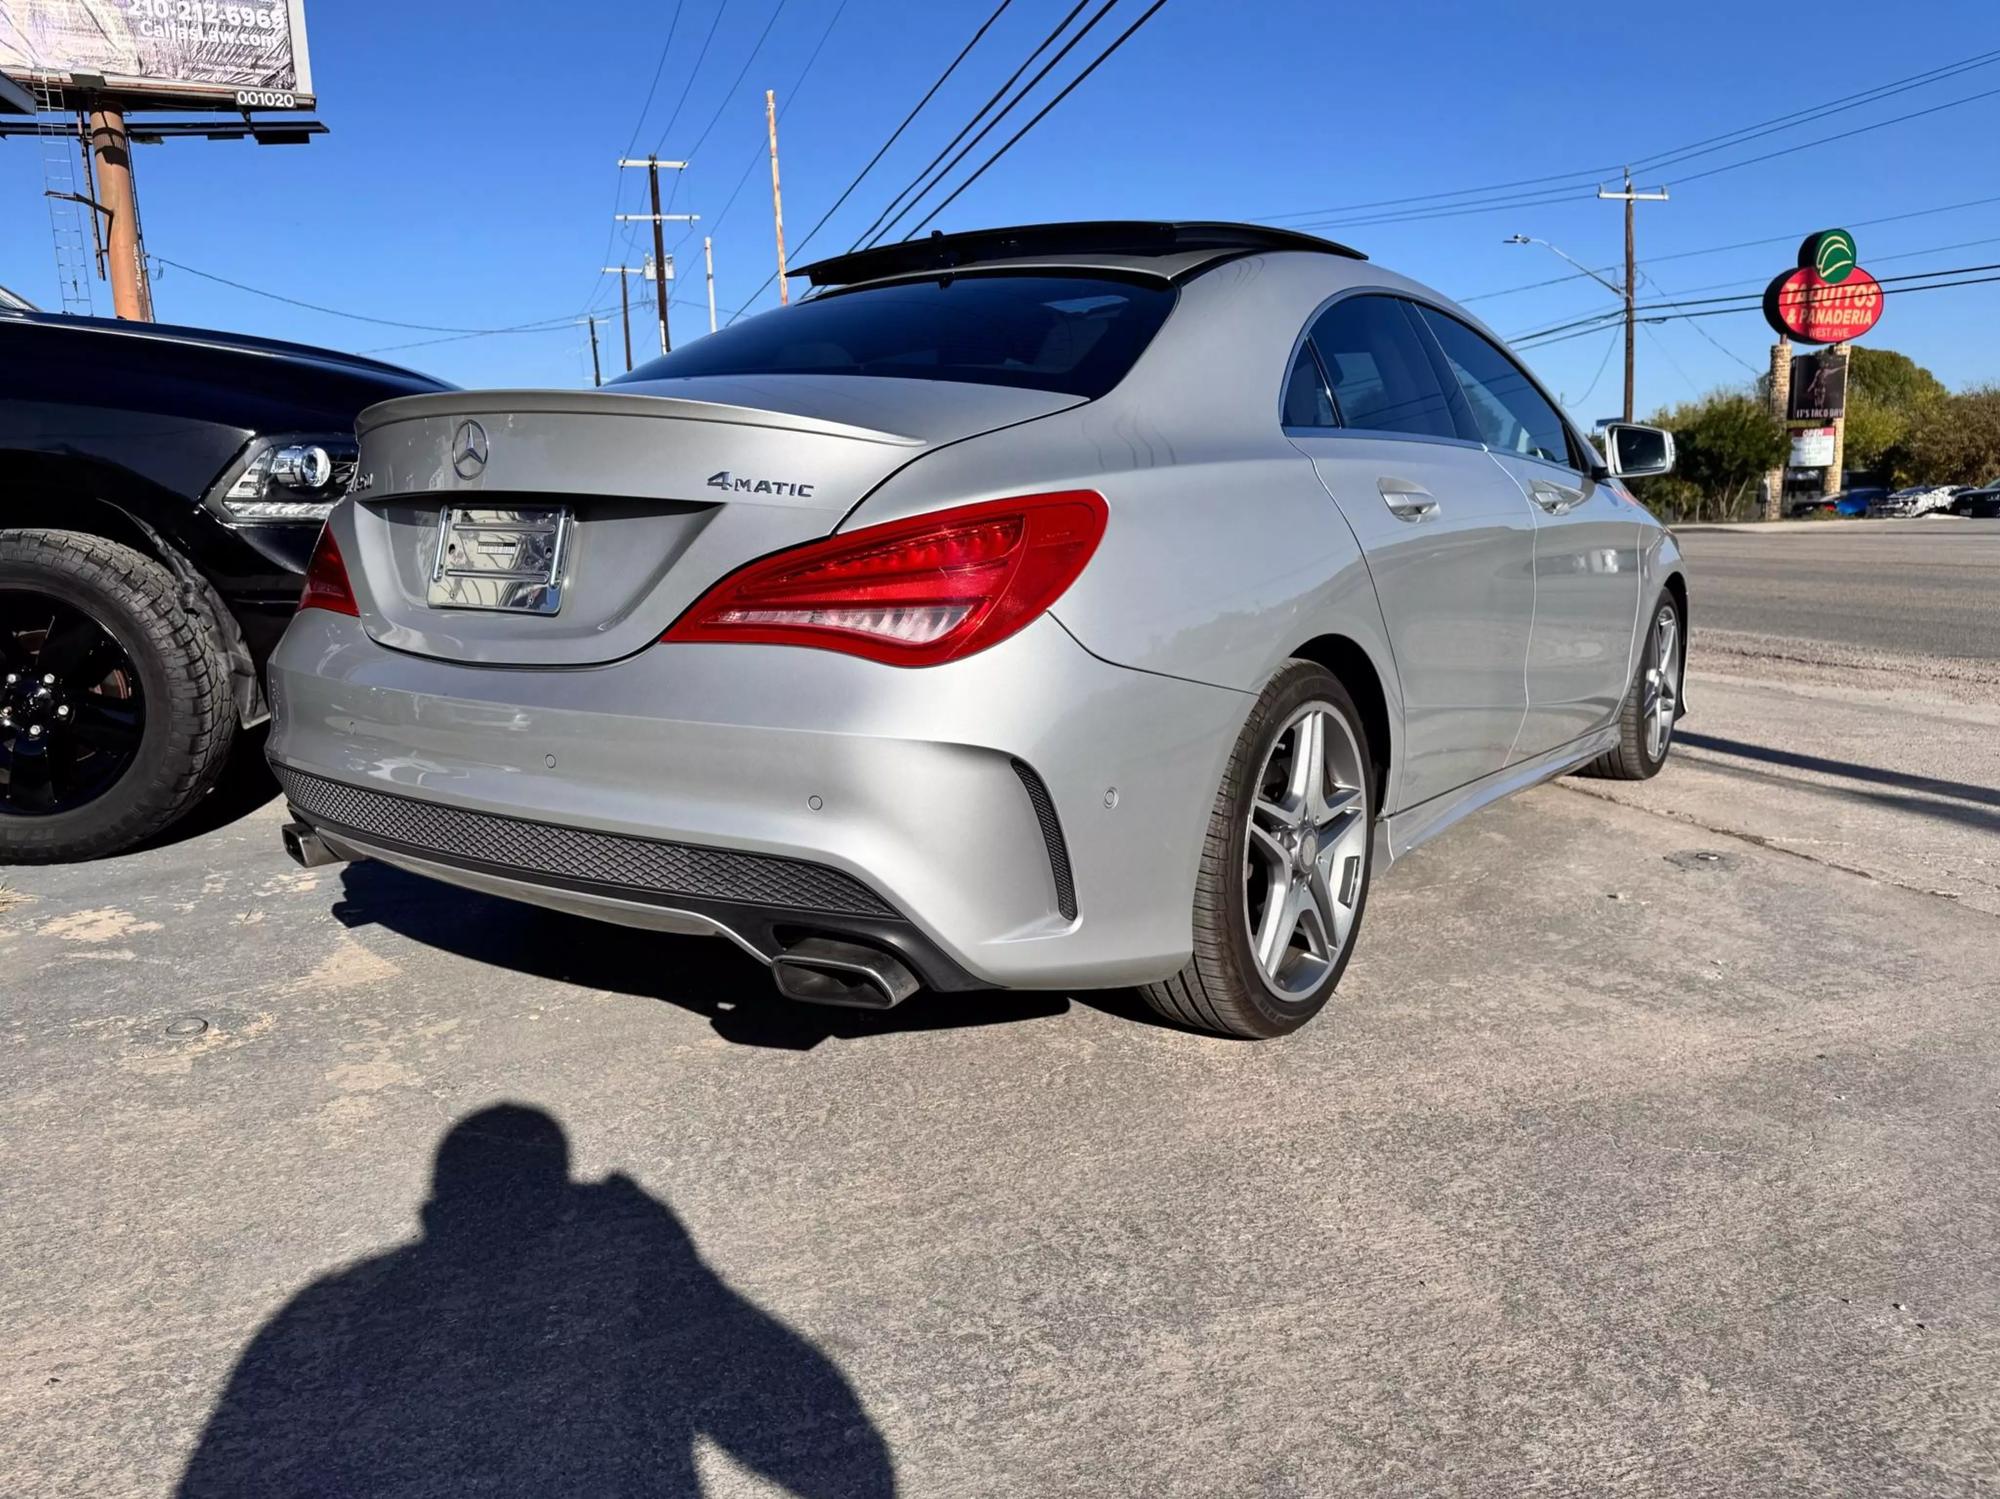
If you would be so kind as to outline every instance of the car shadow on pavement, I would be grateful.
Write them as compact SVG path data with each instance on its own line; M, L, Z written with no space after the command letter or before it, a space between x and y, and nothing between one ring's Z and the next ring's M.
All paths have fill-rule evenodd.
M314 1281L268 1320L241 1356L180 1481L181 1499L282 1495L414 1499L418 1496L700 1495L693 1444L704 1437L744 1468L798 1496L893 1496L896 1482L889 1449L839 1368L810 1342L734 1290L705 1263L675 1213L621 1173L590 1183L570 1179L567 1137L546 1111L507 1103L466 1116L448 1131L437 1148L431 1198L422 1206L422 1237Z
M427 946L532 976L604 991L657 999L705 1017L719 1037L742 1045L804 1051L828 1040L855 1040L892 1033L1009 1023L1064 1014L1070 1003L1062 994L988 991L942 994L923 990L890 1011L872 1011L801 1004L780 997L762 966L726 940L651 932L592 920L462 889L371 860L342 866L343 895L332 914L349 929L376 924Z

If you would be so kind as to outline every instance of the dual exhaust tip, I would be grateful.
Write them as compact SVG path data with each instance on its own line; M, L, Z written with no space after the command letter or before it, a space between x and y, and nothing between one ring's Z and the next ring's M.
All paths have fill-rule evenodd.
M771 971L781 995L798 1002L871 1010L887 1010L908 999L921 985L908 966L887 952L861 944L822 937L808 937L779 952L771 962ZM308 824L293 822L282 826L281 835L286 853L302 868L313 869L347 861L347 856L335 851Z

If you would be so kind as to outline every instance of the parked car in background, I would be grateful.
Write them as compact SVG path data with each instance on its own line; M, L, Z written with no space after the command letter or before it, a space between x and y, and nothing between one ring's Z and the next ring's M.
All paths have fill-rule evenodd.
M12 295L0 299L0 769L0 861L52 861L115 853L170 825L212 789L239 730L269 716L259 670L297 604L302 573L322 520L352 475L356 413L381 399L446 389L440 382L384 363L272 340L186 328L44 313Z
M1881 488L1853 488L1830 497L1834 514L1842 517L1855 518L1867 516L1874 506L1887 498L1887 491Z
M1980 486L1964 488L1953 496L1949 509L1952 514L1966 517L1987 518L2000 517L2000 477Z
M1890 518L1912 518L1948 509L1955 491L1951 485L1914 485L1895 491L1870 504L1868 512L1871 516Z
M268 750L293 812L287 847L304 864L373 856L449 882L632 925L727 937L766 963L791 998L883 1008L917 989L1140 987L1171 1020L1241 1037L1287 1033L1324 1006L1350 957L1374 871L1494 799L1569 771L1644 779L1667 759L1681 699L1688 594L1676 542L1622 482L1672 466L1669 433L1614 424L1601 456L1493 334L1440 295L1325 240L1259 226L1109 222L945 235L846 255L805 268L816 294L680 348L597 391L485 391L394 400L364 413L355 494L332 513L270 674L276 715Z

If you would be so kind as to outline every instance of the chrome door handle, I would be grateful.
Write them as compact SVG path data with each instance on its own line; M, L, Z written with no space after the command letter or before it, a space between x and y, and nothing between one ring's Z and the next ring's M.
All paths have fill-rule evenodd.
M1439 505L1434 496L1421 485L1405 480L1385 477L1378 480L1378 490L1391 512L1401 519L1415 521L1426 519L1438 513Z
M1535 481L1530 488L1531 499L1548 513L1561 515L1579 504L1585 499L1583 492L1546 481Z

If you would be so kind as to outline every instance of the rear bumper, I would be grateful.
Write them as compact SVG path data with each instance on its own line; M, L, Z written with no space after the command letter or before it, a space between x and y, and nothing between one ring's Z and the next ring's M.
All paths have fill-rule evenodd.
M765 959L797 936L826 933L891 947L936 988L1106 986L1160 978L1186 961L1196 864L1214 788L1250 700L1241 694L1112 666L1089 655L1047 617L993 650L945 667L911 672L823 652L759 646L658 646L607 666L552 671L475 667L412 656L376 645L353 619L310 610L290 629L269 667L275 722L268 750L297 815L344 851L380 857L456 883L630 924L725 934Z

